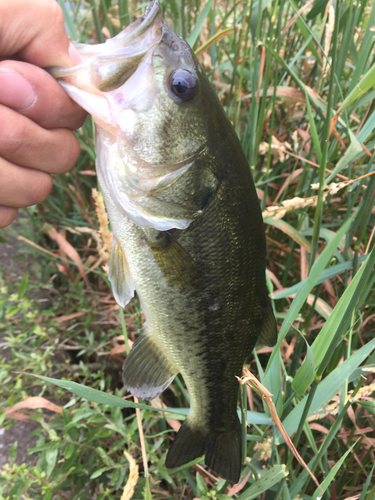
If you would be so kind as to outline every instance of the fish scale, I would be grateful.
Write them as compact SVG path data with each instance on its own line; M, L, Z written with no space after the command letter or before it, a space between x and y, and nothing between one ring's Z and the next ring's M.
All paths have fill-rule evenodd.
M110 260L109 276L115 297L120 306L125 306L136 291L146 318L144 333L138 338L124 363L123 376L125 387L139 398L152 399L168 387L178 372L182 374L190 396L191 408L168 452L165 463L170 468L181 466L205 454L206 465L218 475L233 482L239 481L241 470L241 426L237 414L238 382L245 359L258 341L273 345L277 339L277 331L265 280L265 236L260 207L249 166L236 134L213 89L189 46L164 23L159 2L154 0L143 16L116 37L93 49L82 44L77 47L83 62L75 68L55 68L51 71L71 97L93 115L96 124L98 177L114 237Z

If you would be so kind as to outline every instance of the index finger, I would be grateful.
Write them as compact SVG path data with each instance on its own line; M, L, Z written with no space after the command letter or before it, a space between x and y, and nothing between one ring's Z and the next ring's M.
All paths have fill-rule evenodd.
M20 59L41 67L62 66L72 66L73 64L69 56L69 40L65 30L63 13L56 0L34 0L26 4L24 0L1 0L0 5L0 38L1 42L0 49L0 58L5 59L16 55Z
M86 112L68 96L62 88L54 78L44 70L31 64L23 62L11 60L0 62L0 85L1 89L0 99L0 103L14 109L20 113L46 129L57 128L67 128L71 130L75 130L83 124L86 116ZM20 96L25 87L25 83L30 85L33 90L32 95L32 104L21 109L16 105L19 101Z

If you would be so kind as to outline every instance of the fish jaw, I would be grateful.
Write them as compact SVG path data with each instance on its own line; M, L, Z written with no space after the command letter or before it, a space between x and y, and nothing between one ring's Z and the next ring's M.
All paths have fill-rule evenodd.
M112 131L114 127L118 128L119 115L124 109L137 107L134 102L134 88L138 94L143 94L142 104L144 108L150 105L150 100L155 90L149 68L149 61L142 62L161 40L164 23L159 2L156 0L150 3L144 16L137 20L116 36L101 44L96 45L76 44L75 47L83 61L78 66L67 68L50 68L49 72L58 80L68 94L82 107L92 115L95 121L102 127ZM125 84L140 66L141 70L137 72L143 74L142 78L134 78L132 83L125 88ZM140 80L148 81L147 88ZM144 98L147 92L149 98Z

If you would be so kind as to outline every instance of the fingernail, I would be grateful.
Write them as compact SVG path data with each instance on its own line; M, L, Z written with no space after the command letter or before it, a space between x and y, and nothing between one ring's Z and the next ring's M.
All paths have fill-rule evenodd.
M4 68L0 68L0 103L18 111L24 111L30 108L35 104L37 97L32 86L29 81L20 74L12 69L2 67Z
M82 57L72 43L70 43L69 48L69 55L74 65L78 65L81 64L82 60Z

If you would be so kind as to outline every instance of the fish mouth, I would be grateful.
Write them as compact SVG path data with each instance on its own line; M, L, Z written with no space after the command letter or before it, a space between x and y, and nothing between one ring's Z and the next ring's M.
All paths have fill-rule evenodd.
M164 23L162 12L159 0L152 0L148 6L144 15L135 21L113 38L109 39L104 43L95 45L76 43L74 46L83 60L79 65L67 68L48 68L49 73L56 79L64 79L68 83L72 83L78 87L88 90L105 92L113 90L125 83L136 70L142 59L160 43L162 36L162 30Z

